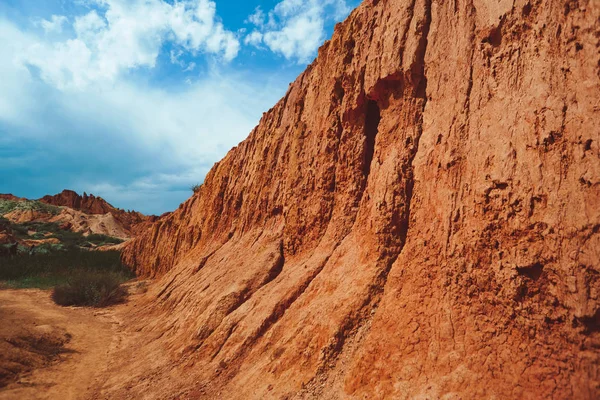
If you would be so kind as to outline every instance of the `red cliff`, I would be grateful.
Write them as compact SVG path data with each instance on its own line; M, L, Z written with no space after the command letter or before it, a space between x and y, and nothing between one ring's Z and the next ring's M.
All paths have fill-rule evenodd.
M121 377L105 389L114 397L150 394L156 398L411 398L594 399L600 397L600 128L600 6L596 1L508 0L367 0L336 28L333 38L320 49L318 58L291 86L285 97L264 116L252 134L212 169L201 189L175 212L160 219L124 249L124 260L141 275L159 278L131 322L154 339L139 344L138 360L117 364Z

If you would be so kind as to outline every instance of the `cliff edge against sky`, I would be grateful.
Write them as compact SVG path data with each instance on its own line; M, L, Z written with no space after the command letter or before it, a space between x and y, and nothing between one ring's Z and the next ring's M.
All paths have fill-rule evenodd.
M251 135L212 169L199 192L173 213L162 218L126 247L123 260L139 274L158 279L131 318L131 325L153 339L132 345L138 357L115 365L115 379L105 385L107 395L209 398L568 398L591 399L600 397L600 46L600 7L597 1L367 0L336 28L333 38L320 49L318 59L293 83L285 97L264 116Z

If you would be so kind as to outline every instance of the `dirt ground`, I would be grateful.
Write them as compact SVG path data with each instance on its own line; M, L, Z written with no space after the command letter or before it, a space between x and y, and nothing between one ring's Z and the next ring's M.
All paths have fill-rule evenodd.
M94 398L105 381L105 373L111 365L111 355L122 347L126 337L118 311L129 306L125 304L105 309L62 307L55 305L50 298L50 291L34 290L0 290L0 400L25 399L87 399Z

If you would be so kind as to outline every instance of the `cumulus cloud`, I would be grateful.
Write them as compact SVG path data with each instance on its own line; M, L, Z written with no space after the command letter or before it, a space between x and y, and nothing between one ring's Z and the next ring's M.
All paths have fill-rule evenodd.
M19 62L22 49L39 45L42 38L0 17L0 36L7 39L0 42L0 107L0 170L7 172L0 182L0 190L35 197L66 188L98 194L119 206L159 214L175 207L191 194L188 187L202 181L205 174L230 148L247 136L262 114L283 95L291 76L286 77L237 71L221 64L207 70L188 85L164 88L139 80L117 77L109 83L102 81L86 85L82 82L78 90L64 90L35 75L49 72L59 74L60 63L53 70L35 71ZM76 28L82 33L105 29L99 19L88 14ZM78 68L86 68L88 58L84 56ZM72 51L72 47L65 46L61 51ZM77 60L70 60L74 69Z
M46 33L61 33L63 29L63 25L65 25L68 21L67 17L63 16L56 15L52 15L50 20L42 19L35 21L34 24L42 27Z
M260 6L258 6L255 10L255 12L249 16L246 22L254 25L258 27L263 27L265 24L265 20L266 16L264 12Z
M253 31L245 37L244 42L247 45L251 45L259 48L263 40L263 36L264 36L261 32L257 31Z
M345 0L283 0L266 14L259 6L255 11L246 21L255 26L254 30L244 38L244 44L260 48L263 44L272 51L281 55L290 60L295 60L300 63L309 62L325 39L326 33L325 27L328 22L341 20L347 16L351 9Z
M189 187L202 181L213 164L250 132L262 114L280 98L302 66L288 63L283 69L269 59L269 68L243 69L238 67L252 64L243 59L242 45L272 51L298 63L308 62L323 41L332 22L342 19L349 10L344 0L283 0L268 12L258 8L247 19L248 29L228 30L218 16L214 0L72 0L57 16L57 9L48 9L44 19L18 21L2 16L0 4L0 145L0 171L5 172L0 183L0 192L11 191L24 196L37 197L67 188L101 195L118 206L159 214L175 207L191 194Z
M233 60L239 52L240 44L235 33L227 30L217 16L215 2L207 0L184 0L170 4L163 0L88 0L90 4L96 5L99 9L93 9L86 14L75 17L73 24L74 37L58 42L37 42L26 49L21 58L21 64L38 69L43 80L63 90L70 89L81 89L92 83L102 80L113 81L124 71L142 67L153 68L164 42L169 41L187 52L194 54L201 52L214 55L227 62ZM66 16L53 16L51 21L43 20L42 25L46 30L57 29L67 22Z

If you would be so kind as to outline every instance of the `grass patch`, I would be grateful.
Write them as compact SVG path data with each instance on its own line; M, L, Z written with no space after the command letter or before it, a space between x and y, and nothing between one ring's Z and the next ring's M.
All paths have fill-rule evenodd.
M38 201L32 200L17 201L0 199L0 215L4 215L13 211L18 210L30 210L37 211L54 215L58 215L60 212L60 208L58 207L43 203Z
M10 227L14 233L18 238L24 239L31 238L28 234L29 231L34 231L40 234L48 234L46 233L57 234L61 232L60 225L56 223L46 222L26 222L24 223L10 223Z
M124 242L124 240L122 239L109 236L101 234L91 234L85 238L88 242L99 245L116 244L120 244Z
M15 256L0 259L0 280L5 286L13 288L34 288L47 289L57 286L69 284L73 278L83 274L92 274L109 276L121 283L133 278L132 272L122 265L119 251L89 251L72 248L63 251L59 251L49 248L46 253L24 254L19 254Z
M79 306L104 307L120 303L124 301L127 295L127 291L121 287L119 277L111 274L102 274L95 272L80 273L69 279L68 283L54 287L52 298L56 304L64 306Z
M110 245L124 243L122 239L100 234L92 234L85 236L80 232L75 232L68 230L61 229L59 223L45 222L26 222L28 223L17 224L11 223L10 228L14 234L19 239L50 239L54 238L59 240L64 247L88 247ZM29 232L37 232L30 236Z
M0 227L4 231L11 232L20 241L29 240L56 239L61 243L43 243L30 247L22 241L15 249L13 244L0 245L0 255L5 255L0 260L0 288L22 289L26 288L53 289L52 298L57 304L67 306L86 306L101 307L122 302L128 293L119 285L135 276L121 264L120 251L89 251L85 248L123 243L122 239L99 234L92 234L85 236L80 232L74 232L62 228L58 223L46 222L30 222L19 224L13 223L1 216L17 209L30 209L42 211L48 214L59 214L60 208L33 201L18 202L5 200L0 200Z
M118 244L123 243L122 239L112 237L100 234L92 234L85 236L80 232L75 232L63 230L58 230L56 231L51 231L53 234L47 238L57 238L64 245L68 247L73 246L85 247L100 246L111 244Z

